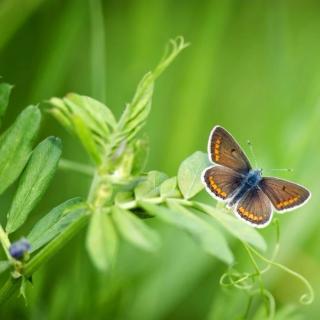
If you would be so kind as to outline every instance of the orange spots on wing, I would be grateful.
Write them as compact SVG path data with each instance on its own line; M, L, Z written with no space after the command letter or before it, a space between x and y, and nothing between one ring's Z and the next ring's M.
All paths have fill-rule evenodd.
M214 142L213 144L214 152L213 151L214 155L214 159L215 161L219 161L220 157L220 149L221 141L221 137L217 137L217 138Z
M211 189L216 195L223 199L225 199L227 197L227 193L225 192L217 185L212 176L209 176L209 181Z
M276 204L276 206L278 209L282 209L288 207L298 201L300 197L299 195L295 196L294 196L288 199L281 201Z
M263 221L265 217L262 215L257 215L256 213L249 211L242 207L240 207L239 206L238 211L242 217L249 221L254 222L261 222Z

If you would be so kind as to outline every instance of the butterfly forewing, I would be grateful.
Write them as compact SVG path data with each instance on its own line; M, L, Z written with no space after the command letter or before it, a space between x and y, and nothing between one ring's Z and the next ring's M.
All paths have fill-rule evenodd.
M236 214L242 219L256 227L264 227L270 222L272 215L272 207L270 201L263 191L257 187L255 187L248 192L238 203L236 207Z
M305 188L295 183L280 179L271 177L265 177L260 181L259 186L268 197L272 203L275 209L280 212L294 209L296 207L300 206L308 200L310 196L310 192Z
M237 142L235 140L225 129L217 125L212 131L209 139L208 152L210 156L211 161L213 162L227 167L241 173L246 174L251 168L249 161Z
M236 189L240 186L243 178L242 175L229 168L220 166L216 166L208 168L204 171L202 177L208 191L212 195L216 198L223 200L231 197Z

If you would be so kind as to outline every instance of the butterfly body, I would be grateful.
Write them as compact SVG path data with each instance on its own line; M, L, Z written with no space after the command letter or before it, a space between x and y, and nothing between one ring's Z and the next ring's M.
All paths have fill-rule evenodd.
M277 178L271 177L262 177L262 169L252 169L247 157L239 145L227 130L219 126L215 126L211 132L208 144L208 152L210 160L214 165L204 170L202 176L202 180L209 194L216 199L220 201L224 201L234 212L237 217L249 224L255 227L261 228L267 226L272 219L273 209L280 213L292 210L304 204L310 198L311 194L307 189L300 185L292 182Z
M261 182L262 176L262 171L261 169L257 169L255 170L250 170L248 174L244 176L243 180L230 201L229 200L228 206L231 207L239 201L245 194L249 192L254 188L258 187L260 180Z

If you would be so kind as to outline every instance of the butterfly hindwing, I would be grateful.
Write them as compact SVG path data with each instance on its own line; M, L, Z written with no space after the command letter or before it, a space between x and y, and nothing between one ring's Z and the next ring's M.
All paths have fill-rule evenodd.
M310 197L310 192L305 188L295 183L288 181L272 177L265 177L260 181L259 185L262 190L267 195L275 209L280 212L291 210L305 203Z
M220 165L225 166L236 171L241 173L246 174L251 168L250 164L246 156L239 145L231 135L230 133L220 126L217 126L213 128L210 136L208 146L208 151L211 161Z
M214 166L205 170L202 175L202 178L207 190L211 195L220 200L225 200L231 197L241 184L243 177L242 175L229 168L220 166Z
M256 227L260 227L260 228L264 227L270 223L272 216L272 209L271 202L261 189L255 187L248 192L247 192L245 196L237 203L235 211L236 215L250 224Z

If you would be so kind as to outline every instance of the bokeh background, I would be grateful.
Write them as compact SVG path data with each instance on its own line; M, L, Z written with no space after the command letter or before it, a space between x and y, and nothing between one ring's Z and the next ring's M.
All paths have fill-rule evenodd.
M312 189L313 198L307 205L296 211L279 217L281 228L281 246L278 260L305 275L311 282L316 292L316 300L311 306L302 306L297 302L304 289L299 282L287 275L272 269L266 279L266 286L275 296L278 310L277 319L317 319L319 312L320 276L320 250L319 171L320 151L319 144L320 104L320 6L317 0L238 1L234 0L196 1L113 0L100 2L93 0L0 0L0 73L5 81L16 84L4 125L8 126L24 107L72 91L101 99L118 115L132 96L139 79L158 62L167 40L181 34L191 44L157 82L153 102L153 109L145 129L150 138L150 155L148 169L156 169L175 175L180 162L196 150L205 150L209 131L216 124L221 124L234 134L245 148L247 139L252 140L259 165L264 168L294 168L294 173L280 173L281 177L298 181ZM0 310L1 319L137 319L141 320L180 319L238 319L244 314L248 298L244 292L222 290L218 281L226 266L202 252L186 234L156 221L151 221L152 226L158 229L163 239L163 248L156 254L146 254L122 242L117 268L110 274L98 274L89 260L84 247L85 230L76 237L35 275L33 289L28 291L29 304L26 308L22 299L14 299ZM71 172L60 171L38 209L28 223L32 225L39 215L71 196L86 195L90 179ZM78 143L46 115L41 132L42 137L53 134L61 137L64 142L64 157L85 163L89 161ZM232 246L238 256L240 269L250 270L248 258L236 241ZM0 199L1 213L5 213L12 194L10 190ZM262 233L273 247L274 231L272 227ZM251 313L252 317L260 303L256 303ZM102 13L105 24L98 24ZM93 40L103 37L105 43Z

